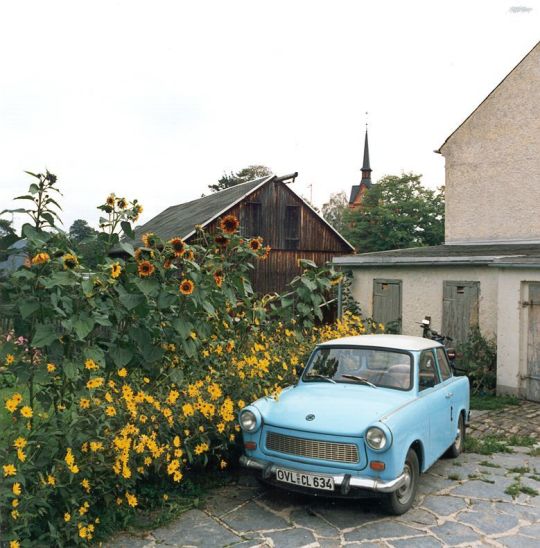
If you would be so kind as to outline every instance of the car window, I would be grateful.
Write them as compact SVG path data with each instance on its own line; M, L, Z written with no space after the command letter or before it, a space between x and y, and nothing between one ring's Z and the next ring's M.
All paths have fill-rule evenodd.
M451 377L452 375L452 371L447 358L446 353L442 347L436 349L437 356L440 374L443 381Z
M432 350L424 350L420 356L419 371L419 389L422 390L433 387L439 383L439 379L436 367L435 366L435 359Z
M411 376L411 365L412 359L409 353L381 349L354 347L321 347L315 351L302 377L304 381L324 382L323 377L339 383L362 383L362 379L377 386L404 390L408 390L412 387Z

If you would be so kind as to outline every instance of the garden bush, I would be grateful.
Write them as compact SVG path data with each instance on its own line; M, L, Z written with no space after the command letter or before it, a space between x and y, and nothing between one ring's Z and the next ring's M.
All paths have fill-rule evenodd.
M215 235L198 230L197 245L188 245L179 238L163 241L153 234L145 234L136 249L120 236L133 237L132 226L142 211L141 204L110 194L101 209L99 240L109 248L123 251L90 271L74 252L67 237L57 229L56 176L38 173L25 198L32 203L26 211L33 221L22 226L29 261L2 283L2 302L12 303L14 330L0 346L0 364L14 386L4 398L4 427L0 444L0 540L16 546L64 546L90 543L123 524L136 508L150 504L205 468L225 470L234 458L239 430L235 420L239 410L253 399L263 396L278 398L282 388L295 380L295 366L305 360L314 342L374 330L378 326L349 313L334 325L320 325L321 309L340 277L331 269L302 260L303 274L294 279L287 295L256 296L248 279L255 260L264 260L271 251L259 238L247 239L240 237L238 220L233 215L224 216Z

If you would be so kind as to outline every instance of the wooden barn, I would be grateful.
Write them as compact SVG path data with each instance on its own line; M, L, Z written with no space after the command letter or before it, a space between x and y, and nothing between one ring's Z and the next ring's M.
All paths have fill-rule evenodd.
M332 260L334 256L353 253L355 249L305 201L292 190L287 182L292 182L298 173L282 177L272 176L256 179L189 202L171 206L135 230L138 241L144 233L153 232L164 240L178 236L190 243L196 236L195 225L201 225L210 233L215 231L220 218L227 214L235 214L240 221L240 233L246 237L262 236L264 244L272 247L268 260L256 262L252 281L254 289L260 293L282 292L294 276L300 273L297 259L309 259L319 265Z

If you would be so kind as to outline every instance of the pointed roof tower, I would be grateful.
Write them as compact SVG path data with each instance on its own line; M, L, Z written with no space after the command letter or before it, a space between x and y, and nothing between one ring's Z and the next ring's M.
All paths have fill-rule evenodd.
M354 208L360 205L362 201L363 195L367 189L372 187L371 174L372 170L370 166L368 132L368 126L366 122L365 138L364 143L363 165L361 169L362 175L361 181L359 185L353 185L351 191L349 202L349 207Z

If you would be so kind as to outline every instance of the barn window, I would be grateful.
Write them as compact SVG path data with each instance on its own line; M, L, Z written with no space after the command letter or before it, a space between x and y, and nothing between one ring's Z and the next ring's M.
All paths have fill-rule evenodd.
M285 249L298 249L300 237L300 206L286 206L285 219Z
M244 215L242 231L242 235L245 237L257 237L261 235L261 230L262 226L261 219L261 202L248 202L244 204Z

